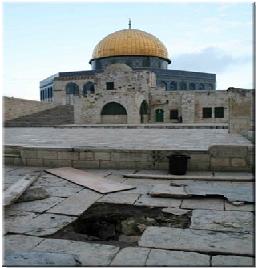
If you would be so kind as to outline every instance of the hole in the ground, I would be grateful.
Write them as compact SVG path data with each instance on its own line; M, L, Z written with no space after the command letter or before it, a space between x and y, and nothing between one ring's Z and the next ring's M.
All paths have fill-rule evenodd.
M92 205L89 209L75 221L53 235L50 236L53 238L57 238L81 241L97 241L97 243L112 244L117 245L121 247L126 246L135 246L147 226L164 226L180 228L187 228L190 226L191 218L191 211L184 215L176 215L169 213L161 212L162 208L153 208L128 205L118 205L101 203Z

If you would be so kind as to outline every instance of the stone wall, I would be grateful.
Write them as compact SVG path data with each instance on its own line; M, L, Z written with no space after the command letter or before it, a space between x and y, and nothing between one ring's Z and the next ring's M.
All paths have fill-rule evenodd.
M101 111L106 104L110 102L115 102L120 104L127 110L127 124L136 124L141 123L141 116L145 119L142 123L157 123L156 114L160 109L163 116L163 123L178 123L178 118L170 118L171 110L178 110L178 116L182 117L183 123L227 123L229 115L228 112L228 95L227 91L205 90L183 90L169 91L164 87L158 86L155 73L149 70L135 70L124 64L113 64L106 67L105 71L89 76L63 77L56 78L54 82L54 100L60 104L70 104L74 105L75 123L80 124L93 124L126 122L117 115L118 119L116 122L115 117L103 119L101 115ZM71 82L77 83L80 93L76 96L66 94L65 89L66 85ZM88 82L94 83L95 92L83 95L83 86ZM148 108L147 115L140 116L140 106L143 101L146 101ZM224 118L218 118L215 114L215 108L222 107L224 111ZM203 108L210 108L212 112L210 118L203 117ZM111 90L107 90L107 82L112 82L115 87Z
M18 98L8 97L3 97L3 117L4 121L10 120L23 116L31 114L49 109L56 107L58 105L55 103L43 103L39 101L22 99Z
M40 147L32 148L9 146L5 146L5 150L4 154L5 164L32 166L42 166L53 167L70 166L76 168L95 169L93 168L106 169L147 169L168 170L169 164L167 156L178 152L165 150L132 150L98 149L74 148L57 148L45 149ZM252 146L240 146L232 145L220 146L216 145L210 147L208 151L192 151L188 150L181 152L190 157L188 164L188 171L251 171L254 165L253 158L253 150Z
M253 131L254 131L254 99L255 95L254 90L249 90L237 88L232 88L228 89L228 95L229 117L229 132L232 133L238 133L244 135L244 136L248 136L248 132Z

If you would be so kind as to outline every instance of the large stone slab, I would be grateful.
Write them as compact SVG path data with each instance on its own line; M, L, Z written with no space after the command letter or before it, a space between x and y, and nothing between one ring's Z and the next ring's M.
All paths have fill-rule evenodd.
M137 199L138 199L139 195L139 194L134 193L118 192L116 193L112 193L105 195L98 200L97 202L100 203L104 203L121 204L134 204Z
M189 198L191 199L186 199L182 201L181 208L186 209L205 209L220 210L224 210L224 201L223 199L213 198Z
M254 239L252 234L236 233L227 233L212 231L201 230L185 229L174 228L168 227L148 227L144 232L139 242L139 246L144 247L175 250L192 251L204 253L215 253L228 254L245 255L249 255L253 256L254 253L253 244Z
M231 211L226 211L204 210L193 210L192 215L190 228L195 229L200 229L220 231L245 232L253 232L254 226L253 219L254 221L254 216L251 212Z
M233 267L245 267L254 266L254 258L250 257L240 256L226 256L218 255L216 256L212 256L212 266L217 267L228 267L226 266Z
M38 215L34 213L30 212L25 212L17 211L13 210L6 215L4 221L6 232L16 233L21 234L26 234L38 236L50 235L56 232L75 220L76 220L76 217L72 217L64 215L58 215L47 213L42 214Z
M62 178L59 178L53 175L46 173L42 175L41 175L36 182L33 183L33 186L44 186L48 188L49 187L56 187L75 186L79 186ZM80 185L81 189L82 187Z
M20 235L7 235L3 237L3 242L4 250L7 251L26 251L31 250L41 242L42 242L43 238L36 237L32 236Z
M163 207L162 212L175 215L178 216L184 215L190 212L190 210L180 209L181 208L176 208L166 207L168 208L164 208Z
M230 201L239 201L254 202L254 193L253 195L254 184L251 182L201 182L193 183L189 182L186 187L186 191L192 195L198 195L202 196L213 195L219 195L225 197Z
M4 261L4 265L8 267L11 266L72 266L79 266L80 262L77 256L70 254L57 253L37 252L25 252L19 251L21 252L7 252L7 254L5 254Z
M63 178L74 183L78 184L103 194L112 192L116 192L120 191L134 188L133 186L127 185L123 183L111 182L111 180L107 180L100 176L99 175L84 171L81 170L68 167L64 167L62 168L48 169L46 171L52 174Z
M72 196L67 198L62 202L48 211L48 212L53 213L68 215L79 215L83 213L85 211L95 202L103 195L87 189L85 189Z
M42 200L38 200L27 202L22 202L14 204L10 207L11 210L15 210L32 212L36 212L41 213L53 207L64 200L63 198L55 197L50 197Z
M51 196L60 197L69 197L75 194L85 188L82 187L74 184L73 186L49 186L47 187L47 191Z
M152 249L149 254L146 264L146 266L174 266L178 267L183 266L187 267L190 266L196 267L201 266L210 266L210 256L193 252L173 251L157 249Z
M149 194L153 197L165 197L182 198L187 198L191 195L189 194L188 194L183 186L171 186L161 185L157 185L153 187Z
M62 215L56 215L48 213L43 213L45 214L40 215L32 220L28 231L26 231L26 234L38 236L44 236L53 234L58 231L60 230L70 223L76 220L78 218Z
M38 177L37 175L32 175L34 176L28 175L27 175L23 177L15 183L10 186L4 193L4 198L3 205L6 206L7 206L15 202L26 190Z
M109 265L114 256L116 255L120 248L114 246L97 244L95 243L89 243L77 241L73 241L60 239L46 239L40 243L34 250L42 252L50 252L61 253L74 254L78 256L81 262L82 266L105 266Z
M247 204L243 202L236 202L230 203L232 202L225 201L225 210L230 211L253 211L255 210L255 206L253 202L253 204Z
M12 210L7 210L4 215L4 219L3 224L4 222L4 230L7 234L8 232L17 233L24 233L29 230L30 230L30 225L34 218L38 216L36 214L32 212L28 212Z
M135 203L136 206L140 206L157 207L179 207L181 203L181 201L180 199L170 198L163 198L151 197L146 195L142 195Z
M115 257L111 263L111 266L145 266L147 257L150 251L151 250L147 248L135 247L125 247L127 248L123 248Z

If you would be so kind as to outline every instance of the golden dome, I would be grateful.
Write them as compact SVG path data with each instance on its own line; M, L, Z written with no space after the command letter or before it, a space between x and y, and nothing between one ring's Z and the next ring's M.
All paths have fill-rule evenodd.
M134 29L124 29L110 34L100 41L96 46L93 52L92 60L99 58L115 56L153 56L165 59L169 62L167 49L164 45L159 39L152 35L146 32L140 30Z

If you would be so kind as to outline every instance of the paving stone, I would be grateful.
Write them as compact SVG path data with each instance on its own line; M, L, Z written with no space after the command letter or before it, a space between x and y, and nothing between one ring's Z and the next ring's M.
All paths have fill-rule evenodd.
M167 175L168 173L168 171L166 170L139 170L134 174L142 174L157 175ZM122 174L127 174L131 172L126 172Z
M51 186L47 187L47 189L48 193L52 196L59 197L69 197L75 194L83 189L85 189L84 188L77 185L73 185L75 186Z
M251 212L231 211L226 211L204 210L193 210L192 215L190 228L195 229L200 229L220 231L246 232L253 232L254 226L253 220L255 216Z
M192 251L204 253L217 253L226 254L249 255L254 255L253 243L254 239L252 234L228 232L227 233L221 232L201 230L185 229L174 228L166 227L148 227L144 232L139 242L139 246L144 247L148 247L162 249L167 249L188 251Z
M101 176L85 171L77 169L70 167L59 167L61 168L47 169L46 171L54 175L55 175L59 176L67 180L75 183L95 191L104 194L108 193L121 191L134 188L135 187L122 183L112 182Z
M189 199L185 199L182 201L181 208L186 209L205 209L220 210L224 210L224 201L223 199L213 198L191 198Z
M4 176L4 183L12 184L15 183L24 177L25 176L17 175L16 176L7 174Z
M59 215L47 213L38 216L32 219L30 223L27 227L27 231L24 233L27 234L37 236L44 236L53 234L61 229L70 223L76 220L78 218L76 217L72 217L63 215Z
M255 209L255 205L253 204L249 204L243 203L243 202L239 204L233 203L231 203L225 200L225 210L230 211L228 210L233 211L254 211Z
M153 187L149 194L154 197L166 197L183 198L188 198L190 195L185 190L183 186L177 187L179 186L171 186L161 185L157 185Z
M168 198L162 198L152 197L145 195L143 195L139 197L139 198L135 203L136 206L140 206L157 207L178 207L181 205L181 201L180 199Z
M124 192L111 193L106 195L105 195L98 200L97 202L101 203L105 203L122 204L134 204L137 199L138 199L139 195L140 194L130 193L126 193L126 191Z
M148 194L151 190L153 186L154 185L136 185L136 188L129 190L128 190L124 192L131 193L144 194L144 195Z
M19 166L13 170L9 171L8 174L10 176L24 176L28 174L34 175L39 173L42 172L43 168L39 167L23 167Z
M5 252L6 251L26 251L31 250L36 246L42 241L43 241L43 238L36 237L32 236L18 235L7 235L3 237L3 243Z
M80 262L77 256L70 254L57 253L37 252L7 252L4 258L4 265L7 266L72 266L77 266L81 263Z
M216 256L212 256L212 266L217 267L227 267L225 266L234 267L253 266L254 266L254 258L250 257L240 256L230 256L224 255L226 256L218 255Z
M73 254L78 256L81 262L82 266L105 266L109 265L111 261L116 254L119 250L119 248L114 246L108 245L104 245L93 243L82 242L78 241L74 241L59 239L46 239L40 243L34 250L37 251L44 252L42 251L49 252Z
M28 212L12 210L6 210L4 216L4 225L5 231L6 233L10 232L15 233L25 233L25 232L30 230L30 225L34 217L35 218L37 216L36 214L32 212Z
M67 181L63 179L53 175L45 173L46 174L41 175L37 181L32 185L34 186L38 186L55 187L59 187L64 186L62 187L69 186L76 186L76 184Z
M52 234L61 229L68 224L74 221L77 218L63 215L59 215L46 213L40 215L30 212L12 210L5 213L5 217L4 222L5 226L5 231L8 232L20 234L26 234L38 236L48 235Z
M142 179L130 178L126 178L125 183L126 183L130 185L139 185L154 186L159 184L170 185L171 180L167 180L153 179Z
M167 213L168 213L179 216L184 215L190 212L190 210L181 209L177 208L173 208L167 207L169 208L164 208L163 207L162 212Z
M200 195L204 196L209 195L220 195L225 197L231 201L239 201L254 202L254 192L253 194L254 184L251 182L198 182L194 183L188 182L187 184L186 191L191 194L194 195Z
M63 198L55 197L51 197L41 200L37 200L28 202L24 202L16 203L11 206L10 207L11 210L15 210L32 212L36 212L41 213L49 209L64 200Z
M103 195L100 194L95 192L88 189L85 189L72 196L67 198L62 202L48 211L48 212L53 213L69 215L79 215L83 213L85 211L95 202Z
M193 252L173 251L157 249L152 249L149 254L146 264L146 266L178 266L176 267L182 266L186 266L184 267L191 266L195 267L202 266L210 266L210 256Z
M146 260L148 255L150 251L151 250L147 248L135 247L125 247L127 248L123 248L115 257L111 263L111 266L145 266Z
M24 202L36 200L41 200L49 197L49 194L46 189L40 186L33 186L29 188L28 188L22 195L18 200L20 202Z

